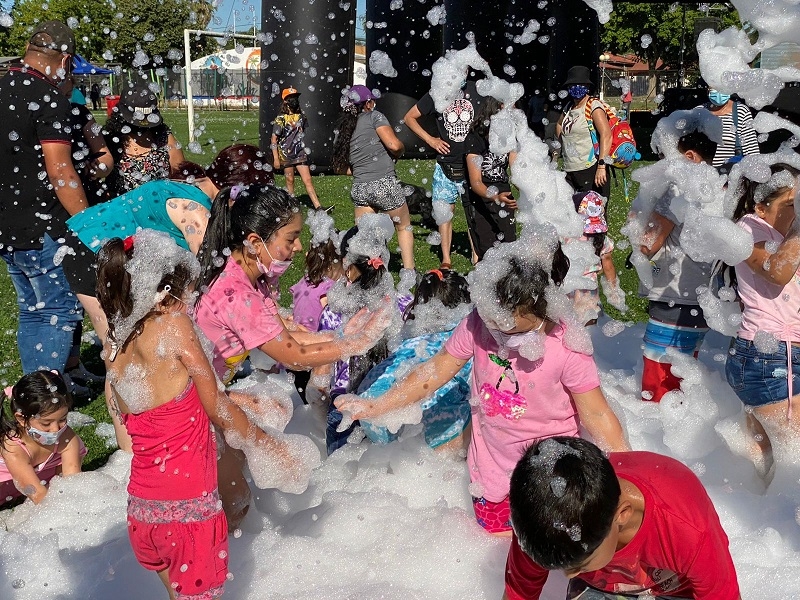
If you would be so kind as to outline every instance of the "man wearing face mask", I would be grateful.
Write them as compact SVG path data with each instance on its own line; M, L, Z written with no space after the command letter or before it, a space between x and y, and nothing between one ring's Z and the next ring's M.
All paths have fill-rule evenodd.
M609 154L611 143L611 131L607 114L600 99L589 97L589 91L592 86L589 68L582 66L576 66L569 69L567 79L564 84L570 99L559 119L556 129L556 137L561 139L561 152L566 179L576 192L586 192L593 190L608 198L610 191L610 183L608 175L608 167L605 161Z
M63 371L71 347L74 328L82 318L82 311L66 280L61 266L67 219L87 207L86 195L71 160L70 101L58 88L70 74L76 44L72 30L60 21L46 21L35 28L20 63L12 67L0 81L0 103L3 113L0 123L0 188L0 255L7 264L9 274L17 292L20 312L17 340L23 371L28 374L41 368Z
M747 105L733 100L730 95L711 88L708 92L709 103L703 105L722 121L723 130L722 141L718 146L713 161L713 166L719 168L732 160L737 161L743 156L751 155L760 153L757 136L752 124L753 120L751 112Z

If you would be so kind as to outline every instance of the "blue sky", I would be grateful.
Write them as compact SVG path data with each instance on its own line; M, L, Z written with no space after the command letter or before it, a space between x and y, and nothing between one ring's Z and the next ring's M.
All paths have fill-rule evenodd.
M242 30L246 28L252 28L254 20L260 27L261 13L261 0L220 0L214 15L214 19L210 25L210 29L215 30L223 30L227 28L229 30L233 27L234 11L239 11L235 16L237 29ZM357 0L357 11L359 15L365 13L365 4L366 0ZM357 35L364 38L364 32L357 20ZM306 0L284 0L289 2L308 1Z

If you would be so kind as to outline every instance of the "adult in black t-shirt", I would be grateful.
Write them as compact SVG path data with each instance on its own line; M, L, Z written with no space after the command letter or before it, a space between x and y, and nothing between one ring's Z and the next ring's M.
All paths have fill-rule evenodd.
M502 103L491 97L487 97L473 122L466 141L466 162L469 187L469 202L465 204L465 212L471 240L479 260L482 260L486 252L498 243L516 241L516 200L512 197L508 168L516 157L516 152L497 155L490 151L488 141L489 127L488 123L492 115L496 114L503 107Z
M81 182L72 163L69 121L70 102L57 88L71 70L75 44L72 32L64 23L49 20L36 27L21 63L12 67L0 81L0 157L0 256L5 262L17 293L20 310L17 340L23 371L29 373L40 368L63 371L72 343L72 335L77 322L82 321L82 313L76 298L70 291L61 266L61 260L68 249L64 247L67 217L86 208L87 202Z
M451 268L452 216L456 201L460 197L465 207L468 201L466 190L465 143L472 122L479 105L480 100L474 83L465 81L458 95L441 113L437 112L431 94L427 93L405 114L404 121L409 128L438 154L433 177L432 198L434 205L434 216L439 226L442 254L442 268ZM439 137L433 137L418 123L421 116L435 114ZM477 262L477 257L473 249L472 263Z

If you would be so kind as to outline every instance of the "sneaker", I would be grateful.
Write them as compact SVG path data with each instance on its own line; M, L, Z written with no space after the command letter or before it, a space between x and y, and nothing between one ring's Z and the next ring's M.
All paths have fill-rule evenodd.
M73 398L74 401L82 401L91 399L92 393L89 388L78 384L73 381L68 374L64 374L63 378L68 389Z
M66 371L72 381L79 382L82 384L93 383L101 384L105 382L105 376L95 374L89 371L82 362L79 362L78 366Z

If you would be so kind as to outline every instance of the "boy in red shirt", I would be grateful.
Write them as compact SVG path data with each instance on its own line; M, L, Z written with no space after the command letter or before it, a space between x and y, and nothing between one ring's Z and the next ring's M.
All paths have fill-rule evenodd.
M538 600L550 570L561 569L570 580L567 598L586 600L637 599L643 594L664 598L731 600L740 599L736 574L728 548L728 540L714 508L701 482L686 466L671 458L648 452L611 453L607 459L597 447L581 438L555 437L539 441L526 452L513 471L509 496L514 535L507 560L505 598L509 600Z

